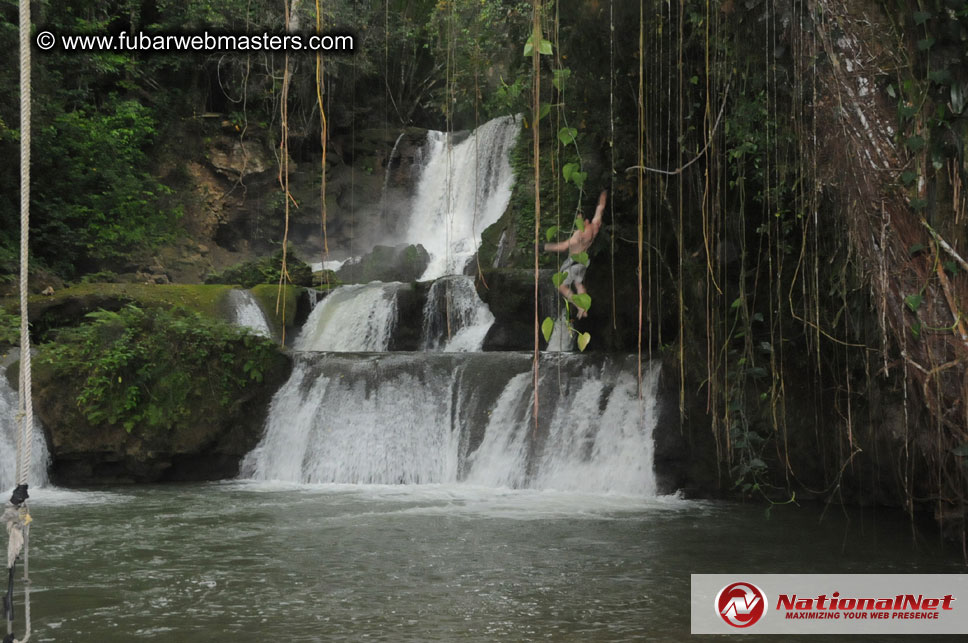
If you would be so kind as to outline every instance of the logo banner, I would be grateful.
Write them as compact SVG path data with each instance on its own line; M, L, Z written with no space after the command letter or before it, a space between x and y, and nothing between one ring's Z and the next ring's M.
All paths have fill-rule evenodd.
M968 575L950 574L692 574L691 579L691 633L699 634L968 634Z

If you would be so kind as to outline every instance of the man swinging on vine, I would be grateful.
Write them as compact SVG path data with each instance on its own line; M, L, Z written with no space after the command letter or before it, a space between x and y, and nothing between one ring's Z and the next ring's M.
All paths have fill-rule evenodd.
M586 291L583 282L587 266L587 260L583 263L575 260L575 256L587 251L596 237L602 225L602 218L607 198L607 191L602 190L593 219L583 218L577 229L568 240L557 243L546 243L543 247L543 251L552 252L568 251L569 257L562 265L560 270L568 275L561 283L558 289L567 300L573 303L574 294L570 288L573 283L577 293L584 294ZM581 319L587 315L587 310L577 306L578 310L577 318Z

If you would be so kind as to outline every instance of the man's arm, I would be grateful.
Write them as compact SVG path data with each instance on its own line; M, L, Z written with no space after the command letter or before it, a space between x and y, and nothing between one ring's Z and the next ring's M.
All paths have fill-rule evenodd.
M545 243L543 247L544 251L551 252L559 252L568 248L570 244L570 240L560 242L556 243Z
M600 195L598 203L591 225L593 226L596 233L602 224L602 219L606 204L607 198L607 191L603 190Z
M558 252L570 249L573 245L577 243L580 237L580 231L576 230L568 240L563 241L556 243L546 243L543 247L545 251L552 252Z

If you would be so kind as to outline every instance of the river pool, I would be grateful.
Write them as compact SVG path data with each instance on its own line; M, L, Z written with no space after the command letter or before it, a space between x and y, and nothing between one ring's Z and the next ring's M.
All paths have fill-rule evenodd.
M884 510L845 513L831 507L822 518L817 506L777 506L767 518L762 505L688 501L672 497L649 498L481 488L462 484L405 486L287 485L273 483L231 482L210 484L136 487L87 491L36 490L32 501L31 564L34 640L106 643L128 641L227 642L298 641L692 641L689 632L689 573L791 573L962 573L965 568L957 552L943 547L931 529L915 530L903 516Z

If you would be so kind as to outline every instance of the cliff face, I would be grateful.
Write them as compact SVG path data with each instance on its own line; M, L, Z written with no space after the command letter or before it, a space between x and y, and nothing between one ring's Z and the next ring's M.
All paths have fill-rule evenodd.
M174 189L183 214L179 225L183 232L175 241L161 248L141 266L142 281L152 279L182 283L201 282L207 274L250 259L271 254L279 248L286 226L273 133L253 127L244 132L235 131L229 124L203 118L173 130L158 171L164 182ZM427 131L415 128L406 130L376 128L354 132L352 142L344 135L333 136L327 161L326 215L326 241L334 259L364 253L374 242L392 242L408 200L418 152ZM288 230L289 242L298 255L311 263L323 260L324 244L320 190L321 155L315 150L289 161L289 187L292 197ZM293 139L294 148L312 147L312 141Z

